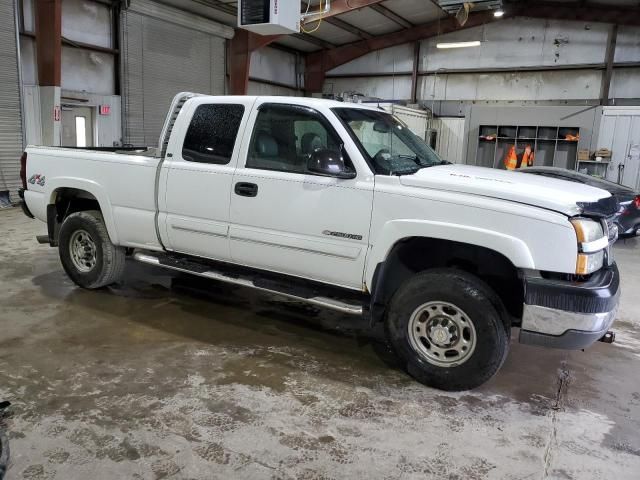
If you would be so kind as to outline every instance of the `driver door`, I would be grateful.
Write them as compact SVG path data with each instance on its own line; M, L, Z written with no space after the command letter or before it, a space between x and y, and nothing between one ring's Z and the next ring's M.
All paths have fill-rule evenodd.
M373 199L373 176L356 170L356 179L342 179L312 174L306 170L307 162L315 149L341 149L343 142L332 125L322 113L307 107L277 103L262 103L253 113L248 125L254 125L250 139L243 147L233 179L230 216L230 252L234 262L249 266L307 278L359 290L363 289L363 277Z

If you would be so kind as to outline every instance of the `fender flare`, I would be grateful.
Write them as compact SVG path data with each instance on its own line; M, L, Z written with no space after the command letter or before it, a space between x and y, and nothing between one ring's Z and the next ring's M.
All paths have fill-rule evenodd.
M403 219L390 221L385 224L374 242L368 258L365 276L365 283L368 288L372 288L376 267L384 262L395 245L402 240L414 237L420 237L453 241L483 247L495 251L508 259L517 268L535 269L535 264L530 249L521 239L498 232L471 226L438 221Z
M112 243L118 246L118 236L113 215L113 209L106 190L99 184L92 180L76 178L77 177L56 177L52 179L47 179L47 187L46 197L49 205L54 203L57 190L64 188L71 188L84 191L94 196L98 202L105 224L108 233Z

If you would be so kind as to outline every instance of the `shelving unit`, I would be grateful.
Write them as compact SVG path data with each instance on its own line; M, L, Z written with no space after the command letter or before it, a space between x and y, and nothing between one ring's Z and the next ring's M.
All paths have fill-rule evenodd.
M576 169L581 172L597 177L602 178L606 178L607 169L610 163L610 159L608 160L597 161L595 160L578 160L578 164Z
M476 153L476 165L505 169L503 159L511 146L515 146L518 155L522 154L527 145L530 145L534 152L534 166L552 166L574 170L578 164L577 160L578 140L566 140L567 135L579 138L580 129L576 127L493 125L480 125L478 145Z

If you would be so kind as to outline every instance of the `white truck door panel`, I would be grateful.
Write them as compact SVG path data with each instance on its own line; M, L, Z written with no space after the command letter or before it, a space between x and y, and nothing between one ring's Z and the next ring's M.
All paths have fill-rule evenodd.
M367 250L373 195L373 182L371 177L360 175L352 180L314 175L306 172L306 156L314 141L317 146L324 147L339 140L328 121L323 125L315 120L319 113L311 113L307 120L304 112L294 111L290 116L278 106L278 112L269 114L269 103L254 111L250 124L255 124L254 133L246 132L238 167L234 175L231 199L230 251L233 262L249 266L330 283L360 290L363 286L363 273ZM236 191L236 185L254 185L257 189L254 196L246 196L248 192ZM259 135L264 140L261 145L257 139ZM336 136L336 140L328 139L327 135ZM251 161L258 154L258 163ZM326 126L331 133L321 131ZM255 149L262 150L262 157Z
M215 104L207 103L206 99L195 99L179 114L185 116L185 121L175 123L182 125L182 131L174 131L167 149L166 174L160 176L160 184L166 181L161 197L159 223L162 238L166 240L166 247L171 250L224 261L230 259L228 242L229 208L232 180L242 136L253 101L237 97L217 99Z

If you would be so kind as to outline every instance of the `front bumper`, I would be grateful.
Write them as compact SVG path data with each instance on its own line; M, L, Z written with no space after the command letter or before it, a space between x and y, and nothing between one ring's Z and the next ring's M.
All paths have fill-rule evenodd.
M538 276L528 276L524 277L525 302L519 339L521 343L567 349L582 349L597 341L608 331L616 316L620 292L620 278L617 265L614 263L593 274L589 280L584 282L573 282L545 279Z

